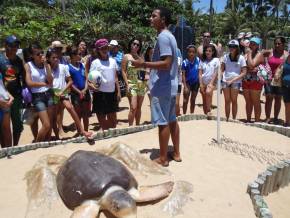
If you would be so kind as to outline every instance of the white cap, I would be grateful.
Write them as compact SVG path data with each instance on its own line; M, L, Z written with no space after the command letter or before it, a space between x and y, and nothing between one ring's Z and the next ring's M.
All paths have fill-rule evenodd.
M251 38L253 36L252 32L247 32L245 36L247 38Z
M65 46L59 41L53 41L51 45L52 48L59 48L59 47L63 48Z
M240 39L244 38L245 34L244 32L241 32L239 33L237 38Z
M228 45L231 46L239 46L239 42L236 40L232 40L230 41L229 41Z
M109 45L114 46L118 46L118 42L115 40L111 40L109 44Z

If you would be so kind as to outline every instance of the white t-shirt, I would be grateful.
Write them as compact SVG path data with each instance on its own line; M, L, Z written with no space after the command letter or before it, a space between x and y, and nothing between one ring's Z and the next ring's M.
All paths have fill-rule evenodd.
M208 85L212 79L215 73L217 73L220 66L220 62L218 58L213 58L212 60L208 61L207 60L203 61L200 62L199 69L203 70L202 71L202 82L206 85Z
M225 71L223 75L223 79L221 80L225 81L223 82L228 81L240 75L242 67L244 67L246 66L246 62L245 58L241 55L240 54L237 62L233 61L230 60L229 54L225 54L222 63L226 64L225 65ZM241 83L242 79L235 81L235 83Z
M66 80L67 77L70 77L70 75L69 71L68 66L63 64L59 64L57 68L57 69L52 70L53 72L53 87L54 89L58 89L62 90L65 89L66 85L67 85Z
M45 67L41 68L36 67L33 63L34 62L28 62L28 64L30 68L31 74L31 78L33 82L46 82L47 72ZM32 93L41 93L47 91L49 88L47 86L44 86L40 87L31 87L30 89Z
M99 59L95 59L92 63L90 69L90 71L97 70L101 72L103 77L102 80L101 84L99 88L99 91L104 92L110 92L110 93L115 91L115 79L116 72L118 68L117 64L115 60L115 59L110 57L108 60L104 61Z
M9 100L9 96L5 87L3 81L2 73L0 73L0 100L5 100L5 101Z

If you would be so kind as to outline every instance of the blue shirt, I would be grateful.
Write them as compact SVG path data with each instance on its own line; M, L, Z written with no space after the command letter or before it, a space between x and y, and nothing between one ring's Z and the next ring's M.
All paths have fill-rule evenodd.
M115 54L114 55L111 51L109 54L109 56L115 59L117 63L118 69L117 68L118 73L121 72L121 65L123 57L123 53L119 51Z
M68 65L69 69L69 72L73 81L73 85L80 90L83 90L85 87L86 81L85 72L85 68L83 64L81 63L80 62L79 68L77 68L71 64Z
M288 61L286 59L286 61L283 65L282 81L283 85L289 87L290 87L290 64L286 62Z
M149 85L151 96L176 96L177 92L178 84L178 77L177 79L178 71L177 48L177 44L175 38L168 30L164 30L158 35L156 45L155 43L152 59L152 61L160 61L161 57L170 56L172 57L172 61L170 69L166 70L162 70L152 69L150 75Z
M182 71L186 71L185 72L186 83L189 83L187 84L192 85L199 82L198 69L200 61L201 60L197 57L195 57L193 62L191 62L187 59L184 60L182 64Z

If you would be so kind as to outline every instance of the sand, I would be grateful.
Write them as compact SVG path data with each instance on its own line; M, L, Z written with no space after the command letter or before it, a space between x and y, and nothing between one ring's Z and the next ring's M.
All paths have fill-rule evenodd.
M248 183L253 181L259 173L265 170L269 163L290 156L290 139L277 133L233 123L222 122L221 131L225 137L239 143L238 150L212 144L212 139L216 137L216 125L215 121L200 120L180 123L181 151L183 162L179 163L171 161L168 169L173 175L175 181L181 180L189 182L193 185L193 191L190 195L191 199L183 208L183 213L175 216L179 218L198 217L214 218L218 217L229 218L255 218L251 201L246 191ZM158 144L157 129L94 142L92 146L85 143L79 144L62 145L56 147L26 152L15 156L11 159L0 159L1 172L0 189L0 217L21 218L25 216L28 200L26 194L26 183L23 178L26 172L30 170L38 159L44 154L62 154L68 156L78 149L95 150L104 145L109 145L116 142L121 141L140 151L145 157L152 158L158 156ZM275 217L290 217L290 190L289 186L265 198ZM153 204L138 206L138 217L147 218L164 218L170 216L161 209L167 199ZM69 217L71 212L62 205L56 205L46 217ZM32 137L27 125L21 138L21 144L31 143ZM144 102L142 122L149 121L150 115L147 97ZM117 114L120 121L118 125L123 128L128 125L125 121L127 116L127 109ZM97 129L97 120L95 116L90 119L90 129ZM64 124L68 125L72 122L66 112ZM275 155L270 155L266 152L255 152L260 150L269 151L276 151ZM128 107L127 99L123 99L121 107ZM243 107L239 112L239 118L245 117ZM202 107L196 107L196 113L202 113ZM244 99L239 95L239 103L243 106ZM76 132L67 132L65 136L71 136ZM200 97L196 103L201 104ZM282 108L281 117L284 113ZM169 147L172 148L172 142Z

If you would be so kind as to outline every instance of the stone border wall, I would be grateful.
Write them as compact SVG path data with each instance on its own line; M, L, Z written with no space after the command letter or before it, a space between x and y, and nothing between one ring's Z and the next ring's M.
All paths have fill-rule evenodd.
M265 172L259 174L257 178L254 182L248 184L247 192L248 192L252 201L256 216L260 218L266 218L273 217L263 197L271 193L276 191L280 188L287 186L290 182L290 158L289 160L285 160L273 166L269 166ZM64 145L70 143L82 143L88 140L83 136L78 137L65 140L60 140L48 142L44 142L34 143L13 147L5 148L0 150L0 158L10 157L11 155L15 155L27 151L34 150L39 148L43 148L52 147L59 145ZM143 131L149 130L157 127L149 123L149 125L144 125L121 128L110 129L104 131L96 132L92 137L94 141L100 140ZM229 119L228 123L229 122L237 123L260 128L270 131L276 132L290 138L290 128L286 127L278 126L265 123L244 123L237 120ZM182 115L176 118L179 121L204 120L206 119L211 120L215 120L218 118L215 116L211 116L191 114L185 114L187 115ZM221 117L221 121L226 121L226 118Z
M46 142L33 143L29 144L12 147L0 149L0 158L8 157L12 155L18 154L26 151L33 150L40 148L44 148L51 147L59 145L64 145L70 143L82 143L88 140L83 136L79 137L73 138L65 140L61 140ZM95 141L123 135L130 134L137 132L144 131L157 127L151 124L147 124L149 125L131 126L133 127L118 128L106 130L102 132L96 132L93 136L93 140ZM228 123L229 122L238 123L246 125L266 129L264 130L274 131L278 133L286 136L290 138L290 128L263 123L245 123L235 120L229 119ZM216 120L216 116L212 116L208 117L206 115L186 114L187 115L182 115L176 118L179 121L204 120L208 119L209 120ZM221 117L221 121L226 121L226 118Z

